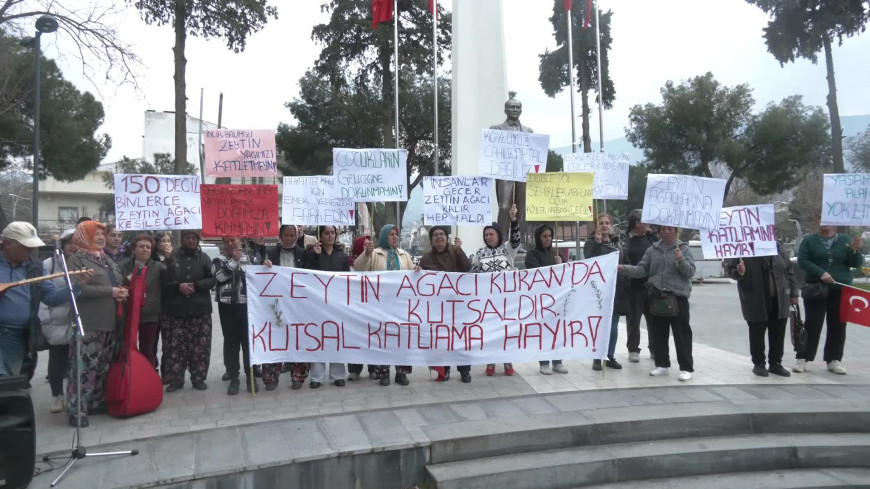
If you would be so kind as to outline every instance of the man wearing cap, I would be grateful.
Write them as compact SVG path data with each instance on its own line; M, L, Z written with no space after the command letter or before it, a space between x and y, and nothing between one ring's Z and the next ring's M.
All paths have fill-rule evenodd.
M6 290L0 297L0 376L19 375L25 355L35 352L36 332L38 326L38 309L40 301L51 307L59 305L69 301L70 297L67 287L56 288L52 281L46 280L26 286L14 287ZM31 256L34 249L45 245L38 237L36 230L30 223L17 221L9 224L2 232L2 251L0 251L0 283L9 283L44 275L42 263L32 261Z

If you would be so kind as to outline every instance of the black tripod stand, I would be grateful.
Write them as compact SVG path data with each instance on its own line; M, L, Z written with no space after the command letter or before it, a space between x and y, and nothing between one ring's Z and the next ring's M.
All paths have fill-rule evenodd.
M69 455L45 456L43 461L68 459L62 471L50 486L55 487L76 462L85 458L94 457L120 456L125 455L130 456L138 454L138 450L133 450L97 453L88 453L82 442L81 431L81 422L82 416L81 405L82 401L81 392L81 367L82 363L81 346L84 332L66 262L59 243L55 251L55 256L61 264L67 286L69 290L71 303L76 325L75 339L76 345L76 379L78 406L76 417L76 428L74 445Z

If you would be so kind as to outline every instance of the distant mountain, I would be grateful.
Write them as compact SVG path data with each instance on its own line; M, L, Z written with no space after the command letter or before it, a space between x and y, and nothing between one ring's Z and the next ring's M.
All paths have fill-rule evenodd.
M635 147L624 137L616 139L607 141L606 140L604 146L605 152L620 153L628 153L632 162L639 162L643 161L643 151L640 149ZM561 155L569 154L573 151L571 146L563 146L565 147L550 148L555 152ZM596 152L599 147L599 143L597 141L593 141L592 147ZM578 150L582 151L582 145Z

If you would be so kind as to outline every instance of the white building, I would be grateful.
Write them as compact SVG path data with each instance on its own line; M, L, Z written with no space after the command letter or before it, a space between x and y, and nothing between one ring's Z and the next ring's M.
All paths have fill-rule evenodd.
M157 112L149 109L144 115L143 157L146 161L154 162L154 154L163 153L174 155L175 151L175 113L170 111ZM186 123L187 129L187 160L199 169L201 152L200 139L200 120L188 115ZM208 130L217 129L218 125L202 120L202 130Z

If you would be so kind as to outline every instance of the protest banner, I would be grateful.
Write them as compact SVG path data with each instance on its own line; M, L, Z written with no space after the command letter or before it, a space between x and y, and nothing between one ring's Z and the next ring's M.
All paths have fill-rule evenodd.
M347 226L354 225L354 201L341 198L341 189L335 185L335 179L331 176L294 176L283 178L282 209L282 223L307 226L322 225Z
M775 232L775 210L772 204L763 205L752 205L723 208L720 215L720 224L718 230L704 230L700 232L700 238L704 259L718 259L776 255L778 253Z
M551 359L605 358L608 346L618 258L615 253L589 259L537 269L487 274L402 271L332 273L281 267L250 266L246 268L250 357L252 364L287 362L327 362L405 365L483 364Z
M204 163L206 176L215 177L277 177L275 132L271 130L241 130L217 129L204 131Z
M115 224L120 231L201 229L200 181L199 176L146 175L138 174L114 174Z
M593 219L593 175L589 173L542 173L540 174L529 174L526 191L526 220L531 221L588 221Z
M684 175L652 175L647 176L647 184L644 198L643 221L645 223L702 230L714 230L719 227L726 180Z
M427 176L423 178L424 200L424 225L451 225L468 224L484 225L492 222L492 204L494 200L494 180L486 177L463 177L459 176L445 177L431 177Z
M546 135L513 131L506 131L490 129L483 129L479 155L479 175L498 179L525 182L527 173L542 173L546 171L546 167L550 136Z
M821 224L826 225L859 226L870 226L870 173L854 173L850 174L824 174L822 215Z
M627 200L628 196L629 162L629 155L625 153L609 153L592 152L588 153L571 153L563 156L563 172L569 172L590 173L594 174L593 189L593 199L604 199Z
M340 198L362 202L407 201L407 149L349 149L335 148L333 152L333 174L341 191Z
M202 237L277 237L279 227L278 210L278 194L276 185L205 185L201 185L202 216Z

